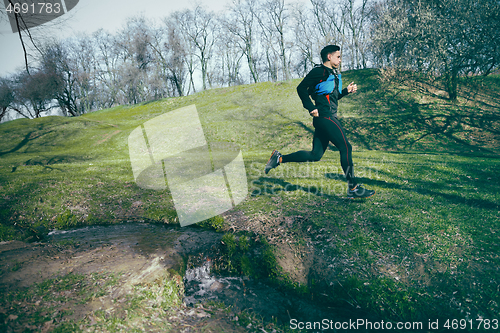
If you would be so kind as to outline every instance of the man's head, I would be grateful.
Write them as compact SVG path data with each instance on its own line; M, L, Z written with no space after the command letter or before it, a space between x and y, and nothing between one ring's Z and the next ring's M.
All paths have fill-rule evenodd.
M324 64L328 67L333 68L338 68L340 65L341 60L340 51L340 47L336 45L328 45L321 50L321 56L323 64Z

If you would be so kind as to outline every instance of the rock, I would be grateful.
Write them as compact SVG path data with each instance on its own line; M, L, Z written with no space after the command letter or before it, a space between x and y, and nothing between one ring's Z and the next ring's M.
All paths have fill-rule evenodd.
M211 315L202 310L200 310L196 313L197 317L201 318L210 317L211 317Z
M212 283L209 288L210 291L218 291L222 290L225 286L225 285L217 281L216 281Z

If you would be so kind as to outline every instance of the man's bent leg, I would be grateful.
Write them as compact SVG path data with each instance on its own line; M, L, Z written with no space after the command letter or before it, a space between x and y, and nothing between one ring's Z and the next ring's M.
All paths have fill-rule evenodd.
M332 117L330 118L322 118L321 122L318 122L318 127L322 127L322 132L327 133L327 136L330 142L336 146L339 151L340 155L341 166L348 182L348 186L351 188L355 187L357 184L354 174L354 167L352 157L352 147L347 138L345 131L336 117Z

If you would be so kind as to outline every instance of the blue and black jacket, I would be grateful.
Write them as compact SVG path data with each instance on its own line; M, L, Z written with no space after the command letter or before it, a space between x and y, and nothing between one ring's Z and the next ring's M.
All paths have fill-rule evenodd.
M310 112L317 109L320 117L328 118L332 116L337 117L338 100L348 94L347 88L342 89L342 85L341 74L337 74L334 70L327 67L321 64L322 65L316 65L306 76L297 87L297 92L301 100L304 107ZM311 96L315 103L313 103L309 96Z

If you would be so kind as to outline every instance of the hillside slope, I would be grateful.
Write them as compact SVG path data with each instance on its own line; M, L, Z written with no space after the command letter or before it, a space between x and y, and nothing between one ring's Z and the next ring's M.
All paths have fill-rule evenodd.
M74 220L84 223L101 219L126 218L128 212L136 218L154 219L158 217L151 207L145 212L136 213L131 203L119 203L109 199L118 198L126 202L125 198L139 195L137 189L131 190L133 179L128 153L127 138L131 131L149 119L184 106L196 104L207 141L233 142L242 148L247 166L258 171L272 149L277 148L285 153L300 149L310 149L313 130L311 118L302 107L295 91L298 80L289 82L265 83L210 90L186 97L168 99L135 106L122 106L87 114L78 118L50 117L31 120L21 119L0 125L0 176L4 198L0 211L4 232L11 233L14 222L42 223L51 228L59 215L66 212ZM374 70L364 70L344 73L344 82L358 82L359 92L340 101L340 115L356 152L378 151L444 153L490 156L500 152L498 111L500 86L498 76L468 82L458 103L451 103L442 98L442 92L434 86L405 75L396 76ZM99 208L104 202L109 211L105 212ZM4 233L1 238L10 238Z

